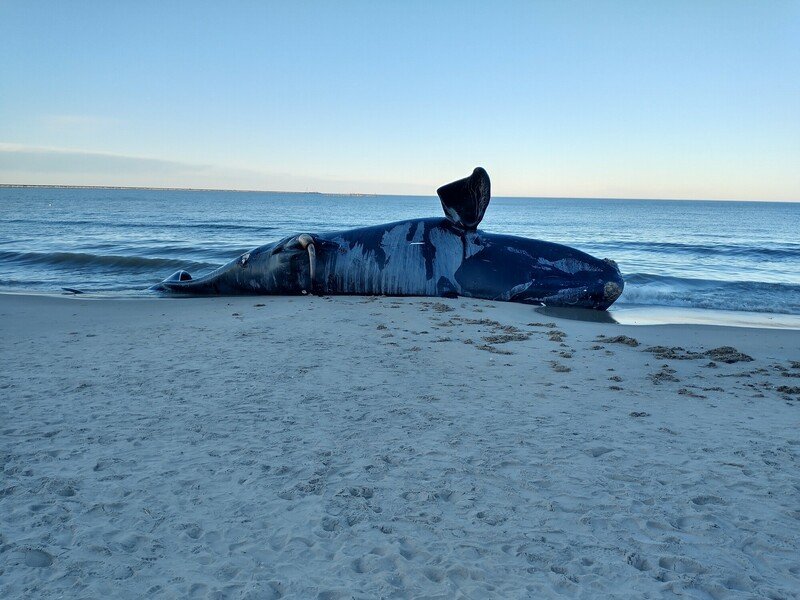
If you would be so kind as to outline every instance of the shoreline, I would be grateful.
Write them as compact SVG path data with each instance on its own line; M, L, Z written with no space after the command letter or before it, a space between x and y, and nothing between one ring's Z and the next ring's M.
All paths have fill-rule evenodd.
M563 319L517 304L460 299L372 297L237 297L115 300L0 294L0 423L3 478L0 487L0 596L230 597L555 597L584 594L630 598L682 595L791 597L800 586L800 521L795 500L800 481L800 331L689 325L627 325Z

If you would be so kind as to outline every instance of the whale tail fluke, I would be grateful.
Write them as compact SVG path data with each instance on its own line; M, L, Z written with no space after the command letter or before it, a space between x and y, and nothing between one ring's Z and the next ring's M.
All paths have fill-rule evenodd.
M476 167L469 177L452 182L441 187L437 191L446 217L455 225L466 230L475 230L481 221L488 206L491 196L491 187L488 173L481 167Z

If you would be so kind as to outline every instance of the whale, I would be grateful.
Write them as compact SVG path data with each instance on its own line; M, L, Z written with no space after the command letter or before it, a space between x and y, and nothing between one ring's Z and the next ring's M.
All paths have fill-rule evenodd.
M255 248L205 275L194 277L183 269L150 288L163 294L218 295L360 295L461 297L513 302L542 306L573 307L605 310L623 293L624 281L617 264L611 259L600 259L566 245L518 236L490 233L478 229L491 199L491 182L485 169L477 166L470 176L442 186L437 191L444 213L443 217L414 219L333 232L301 233Z

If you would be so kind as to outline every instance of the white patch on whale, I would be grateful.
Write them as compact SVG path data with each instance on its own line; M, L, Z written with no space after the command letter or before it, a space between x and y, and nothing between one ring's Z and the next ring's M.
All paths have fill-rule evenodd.
M435 258L433 262L433 277L428 281L429 285L427 293L432 296L438 294L437 284L442 277L446 279L458 294L462 295L463 291L455 277L456 272L462 264L465 247L460 236L455 235L446 229L436 227L430 231L429 238L435 250Z
M461 236L436 226L428 230L429 238L425 240L426 226L424 222L409 222L396 225L383 233L380 244L385 260L378 260L377 250L365 248L362 243L345 239L341 236L331 239L341 248L335 255L335 259L327 264L323 276L327 279L333 276L337 288L360 294L390 294L435 295L439 294L438 283L443 278L450 283L450 288L458 294L463 292L454 275L461 265L466 251ZM484 247L478 243L476 234L468 234L470 256ZM426 265L426 251L432 252L433 258L431 265ZM427 268L431 269L429 278Z
M565 258L554 261L550 261L540 257L537 261L540 266L551 266L563 272L573 274L582 271L600 271L601 269L595 267L585 262L572 258Z
M556 302L561 305L568 304L576 304L580 302L588 290L584 285L580 287L565 288L557 291L543 298L542 300L546 305L550 302Z
M467 259L481 251L484 247L479 235L475 232L466 232L464 235L464 258Z
M401 224L385 232L381 241L381 247L386 257L386 261L381 274L380 288L382 293L394 294L427 292L427 287L424 252L424 226L423 222ZM408 238L413 226L413 234Z
M508 301L515 296L524 293L536 282L531 281L520 284L516 285L509 290L504 292L493 298L493 300L502 301Z

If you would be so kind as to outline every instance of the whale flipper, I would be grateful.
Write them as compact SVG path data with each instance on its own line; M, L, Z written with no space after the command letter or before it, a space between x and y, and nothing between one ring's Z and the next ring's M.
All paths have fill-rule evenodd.
M191 281L192 277L187 271L183 270L179 270L166 279L165 282L180 282Z
M476 167L471 176L453 182L440 187L437 192L446 216L453 224L465 230L475 230L481 221L491 198L490 181L488 174L482 167Z

